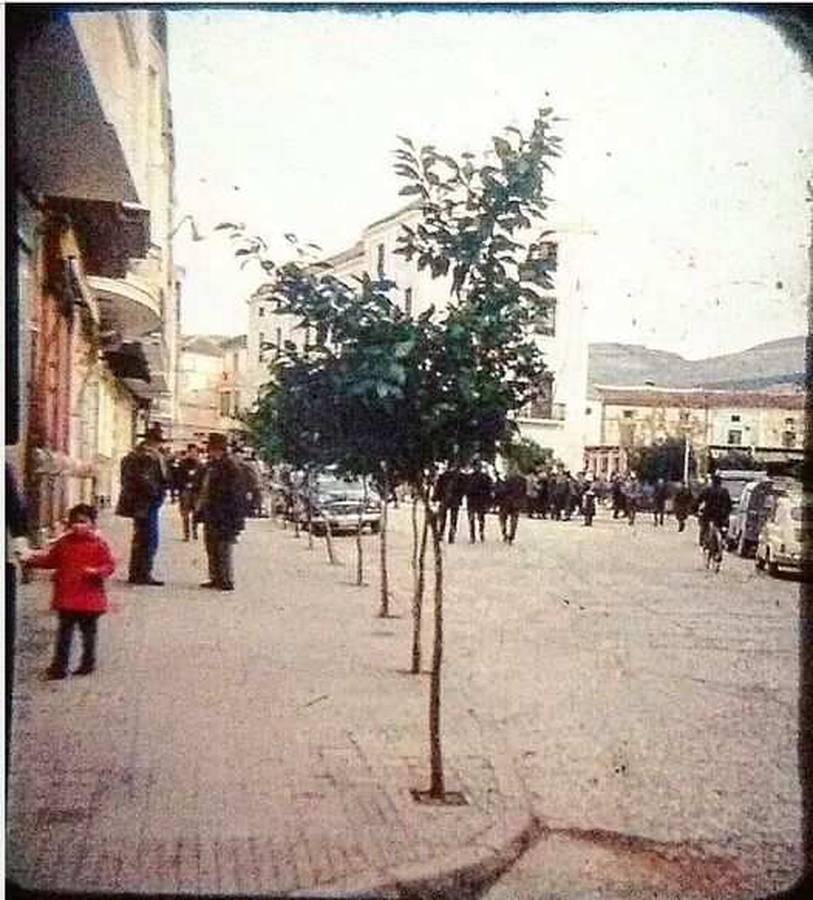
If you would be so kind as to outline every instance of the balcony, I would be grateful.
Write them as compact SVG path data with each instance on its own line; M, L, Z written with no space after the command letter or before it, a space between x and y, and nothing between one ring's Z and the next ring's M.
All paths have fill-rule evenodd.
M162 323L162 303L159 290L130 272L123 278L111 278L99 276L88 276L87 280L99 303L101 322L104 329L112 330L127 338L139 337L160 328Z
M517 418L518 422L526 422L545 427L559 428L563 427L566 417L566 403L552 403L549 410L542 410L538 407L530 406L521 411ZM543 414L548 411L547 415Z

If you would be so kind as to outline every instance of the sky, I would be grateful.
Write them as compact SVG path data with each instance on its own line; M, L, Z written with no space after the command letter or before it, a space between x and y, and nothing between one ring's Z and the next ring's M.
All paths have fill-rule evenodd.
M175 235L176 259L184 268L182 332L236 334L247 329L247 298L260 281L254 270L239 270L223 233L211 230L220 221L243 221L283 257L286 231L334 252L353 245L366 225L404 204L392 166L399 133L450 152L482 152L506 124L528 130L539 106L554 107L565 147L545 192L555 200L549 212L551 223L577 223L592 232L582 260L590 290L585 328L587 340L637 343L699 359L806 332L811 208L805 186L813 171L813 81L778 33L756 17L724 10L567 12L463 11L380 13L193 8L169 12L170 78L177 158L177 221L189 213L206 239L195 243L186 224Z

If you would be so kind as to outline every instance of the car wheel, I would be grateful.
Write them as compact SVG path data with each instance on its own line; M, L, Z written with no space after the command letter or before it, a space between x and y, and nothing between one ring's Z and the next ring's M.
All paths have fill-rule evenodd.
M765 558L760 555L759 548L757 548L755 555L755 566L758 571L763 571L765 567Z
M740 557L747 558L751 556L753 547L752 546L752 542L746 539L744 533L742 533L737 544L737 552Z
M380 532L381 526L380 522L374 522L370 524L370 534L377 534Z
M771 559L770 550L766 551L767 555L767 567L768 571L771 576L776 577L779 573L779 567L777 563Z

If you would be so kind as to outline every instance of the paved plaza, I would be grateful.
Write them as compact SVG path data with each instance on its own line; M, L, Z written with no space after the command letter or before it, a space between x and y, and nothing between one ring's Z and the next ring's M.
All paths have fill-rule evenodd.
M703 569L693 528L681 535L642 516L633 529L601 512L594 526L521 519L516 545L503 545L491 517L484 546L461 542L445 548L447 584L443 730L448 788L464 792L468 806L416 805L410 789L428 787L427 677L406 675L410 651L410 522L407 508L394 511L391 543L393 619L378 619L377 538L365 537L368 586L353 586L355 541L337 539L341 566L329 566L323 546L267 520L251 520L236 550L238 590L232 595L200 590L205 571L202 543L182 543L176 507L166 508L157 570L166 588L129 587L124 562L109 587L114 608L100 628L100 667L93 677L44 682L53 632L46 577L21 587L9 808L8 875L25 886L61 890L353 896L463 896L464 887L499 900L551 897L755 897L791 882L798 866L800 801L795 762L798 582L755 574L753 563L728 555L718 576ZM103 523L120 560L126 560L127 523L108 517ZM488 883L531 841L535 844L496 884ZM423 649L429 663L431 604L427 598Z

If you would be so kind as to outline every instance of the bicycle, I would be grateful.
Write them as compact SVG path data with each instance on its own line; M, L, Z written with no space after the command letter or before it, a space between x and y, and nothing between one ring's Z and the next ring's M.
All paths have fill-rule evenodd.
M716 573L720 571L721 564L723 556L723 537L719 526L711 520L707 525L702 547L704 555L705 563L707 569L712 569Z

